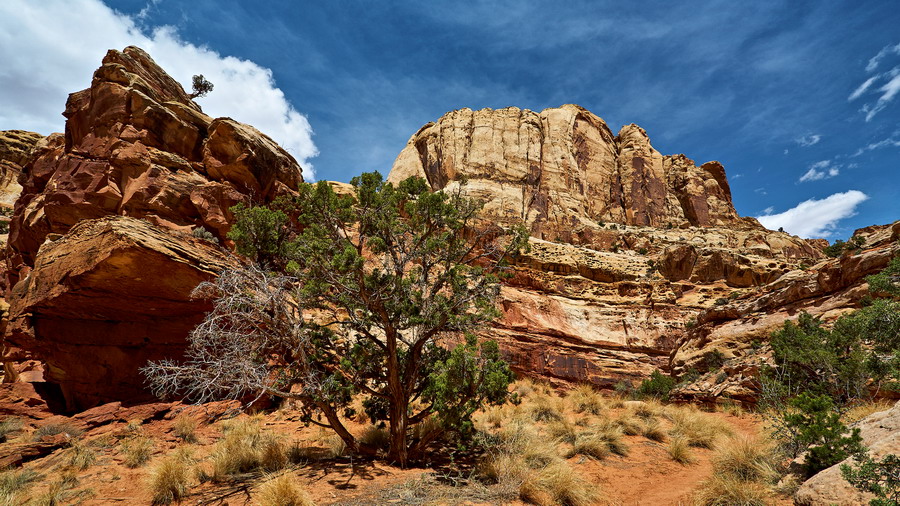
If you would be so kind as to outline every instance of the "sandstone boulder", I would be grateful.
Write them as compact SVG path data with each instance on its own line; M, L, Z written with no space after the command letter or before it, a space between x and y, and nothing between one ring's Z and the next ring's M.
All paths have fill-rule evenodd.
M859 491L844 480L840 470L841 464L854 464L851 458L818 473L802 484L794 496L795 504L805 506L851 506L868 504L870 500L875 498L874 494ZM900 403L896 403L894 407L888 410L872 414L853 425L860 429L863 445L868 448L870 456L875 460L879 460L889 454L900 455Z

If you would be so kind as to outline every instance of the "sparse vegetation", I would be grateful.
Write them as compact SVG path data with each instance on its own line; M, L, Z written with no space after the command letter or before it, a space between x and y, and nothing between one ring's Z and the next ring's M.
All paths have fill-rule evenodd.
M82 441L75 441L67 451L66 463L70 467L76 470L85 470L96 462L97 458L97 452Z
M4 442L8 439L10 435L20 431L23 427L23 423L21 419L17 417L9 417L0 422L0 443Z
M0 505L9 506L21 504L24 494L40 476L32 470L7 470L0 472Z
M270 431L262 428L260 417L239 417L222 425L225 432L224 438L218 442L211 456L213 473L211 477L219 482L230 476L260 469L271 471L276 471L282 469L288 465L288 451L281 437Z
M841 466L842 476L857 489L875 494L876 498L870 501L870 506L900 506L900 457L890 453L879 461L872 459L868 452L857 456L857 466L845 464Z
M79 437L83 434L84 431L70 424L64 423L59 424L47 424L40 427L33 433L32 438L35 441L39 441L44 437L62 434L68 439L75 439Z
M188 491L192 465L190 454L183 449L179 450L164 458L151 469L149 483L153 498L153 504L168 504L179 500L185 496Z
M315 504L308 493L293 475L285 473L268 479L260 486L258 497L258 502L260 506L313 506Z
M664 374L658 370L651 373L651 377L642 382L638 389L638 394L644 397L651 397L663 400L667 400L671 391L676 386L676 379Z
M678 434L671 438L667 447L667 452L674 461L684 465L691 464L694 459L690 448L689 441L684 435Z
M153 443L151 439L141 435L137 435L123 441L121 445L120 450L124 458L124 464L130 468L136 468L145 464L150 458L153 447Z
M186 412L181 412L175 419L173 425L173 432L176 437L188 443L195 443L197 440L195 433L198 426L197 420Z

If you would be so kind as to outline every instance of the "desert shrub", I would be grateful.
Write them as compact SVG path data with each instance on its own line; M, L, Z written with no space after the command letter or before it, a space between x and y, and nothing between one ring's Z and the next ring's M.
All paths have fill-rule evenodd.
M839 414L835 412L831 398L826 395L815 395L804 392L792 400L791 404L795 411L784 416L788 428L794 431L794 439L801 448L807 451L804 461L804 468L807 474L811 475L840 462L852 455L862 452L862 439L857 428L850 430L841 422Z
M619 380L614 386L614 390L617 395L621 398L628 398L632 397L636 394L636 390L634 386L630 381L626 380ZM615 405L610 407L616 407Z
M652 373L650 377L642 382L638 389L638 394L644 397L652 397L665 400L668 399L670 393L676 384L676 380L673 378L664 374L657 370Z
M722 298L717 298L714 303L716 306L720 306L725 305L729 302L729 298L720 297Z
M601 394L592 386L588 384L580 384L570 391L567 397L570 401L575 411L579 413L585 413L595 415L599 415L606 409L606 404Z
M697 322L696 318L689 318L685 323L685 328L689 330L690 330L696 327L697 323Z
M876 295L881 294L897 297L900 296L900 256L896 256L889 262L888 266L879 273L866 277L866 280L869 285L869 290Z
M257 500L260 506L313 506L315 504L306 490L301 486L293 475L287 474L281 474L281 475L267 479L260 487Z
M833 258L839 257L845 251L847 244L842 240L838 239L833 243L823 249L823 253L827 256Z
M647 248L641 247L640 249L639 247L638 253L641 255L646 255L648 252Z
M85 470L96 462L97 458L97 452L82 441L77 441L67 450L66 463L69 467L79 470Z
M758 481L765 482L774 479L777 475L774 459L775 453L768 442L755 438L744 436L738 436L728 439L717 445L713 459L714 473L730 476L745 481Z
M83 434L83 430L67 423L61 423L57 424L49 424L39 427L32 436L34 441L38 441L45 436L53 436L61 434L65 434L69 438L74 439L79 437Z
M151 439L144 436L140 435L126 439L122 442L120 450L124 457L124 464L130 468L136 468L145 464L149 459L151 455L153 447L153 443Z
M842 463L841 468L842 476L852 485L859 490L874 494L877 498L870 500L870 506L900 506L900 457L893 454L887 455L879 461L873 460L867 452L856 457L857 467Z
M370 425L364 429L360 437L360 441L373 447L384 450L388 448L390 443L390 435L386 428Z
M31 470L7 470L0 472L0 504L9 506L21 504L22 494L38 479L39 475L35 472Z
M173 432L176 437L188 443L193 443L197 441L195 433L198 426L197 420L186 412L183 412L175 418L173 425Z
M23 423L21 419L17 417L9 417L0 422L0 443L5 442L10 435L17 432L21 430L23 426Z
M716 475L703 482L694 499L696 504L703 506L765 506L771 503L771 494L767 486L758 482L748 482L732 476L722 475Z
M689 464L693 462L693 456L690 448L689 441L685 436L679 434L671 438L667 447L667 452L674 461L684 465Z
M217 244L219 244L218 238L214 235L207 229L203 227L197 227L192 230L192 235L193 237Z
M273 471L284 468L288 463L288 457L287 450L282 440L275 434L262 428L259 419L251 417L234 420L224 426L225 432L224 438L217 443L212 454L213 478L219 480L232 475L239 474L258 469Z
M153 504L168 504L179 500L185 496L189 487L189 480L191 469L190 455L184 451L176 451L159 462L151 469L149 477L149 484L153 498Z

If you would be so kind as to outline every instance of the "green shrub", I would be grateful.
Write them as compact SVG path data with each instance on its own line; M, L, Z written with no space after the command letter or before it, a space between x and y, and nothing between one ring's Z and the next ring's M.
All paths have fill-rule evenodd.
M789 428L795 429L797 443L808 449L804 462L805 470L809 476L834 465L853 455L863 452L862 441L858 427L850 430L840 421L840 415L834 411L832 399L826 395L815 395L804 392L791 401L791 405L796 411L785 415L785 420Z
M659 370L652 372L651 377L642 382L638 389L638 393L642 396L659 398L664 400L668 399L670 393L676 384L676 380L669 376L662 374Z
M846 247L846 243L842 240L838 239L832 244L824 248L823 252L826 256L834 258L839 257L845 251Z
M886 455L881 461L875 461L867 453L857 457L860 466L854 468L847 464L841 465L841 471L844 478L857 489L874 494L877 498L870 501L870 506L900 506L900 457L893 454Z

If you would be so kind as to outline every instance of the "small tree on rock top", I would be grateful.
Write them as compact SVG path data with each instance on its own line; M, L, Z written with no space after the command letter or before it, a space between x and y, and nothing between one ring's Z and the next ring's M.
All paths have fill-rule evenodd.
M192 92L190 95L191 99L199 98L205 96L214 89L214 85L210 82L201 74L192 76Z
M238 221L230 235L240 251L266 257L266 265L224 272L216 281L198 286L198 294L216 297L215 309L191 335L186 362L163 361L149 364L144 370L157 394L185 393L200 401L264 393L300 400L306 421L333 429L353 452L372 453L377 450L356 439L340 420L355 395L363 395L366 413L374 423L388 423L390 434L389 460L402 465L419 458L427 446L447 431L466 434L471 428L470 416L485 403L503 403L512 376L494 341L479 341L471 332L500 315L494 304L506 260L528 245L524 228L505 230L493 225L475 224L480 206L459 190L433 193L421 178L410 178L394 186L375 172L353 178L354 195L338 196L326 182L302 185L296 197L279 201L276 210L237 209ZM289 240L281 228L292 223Z

